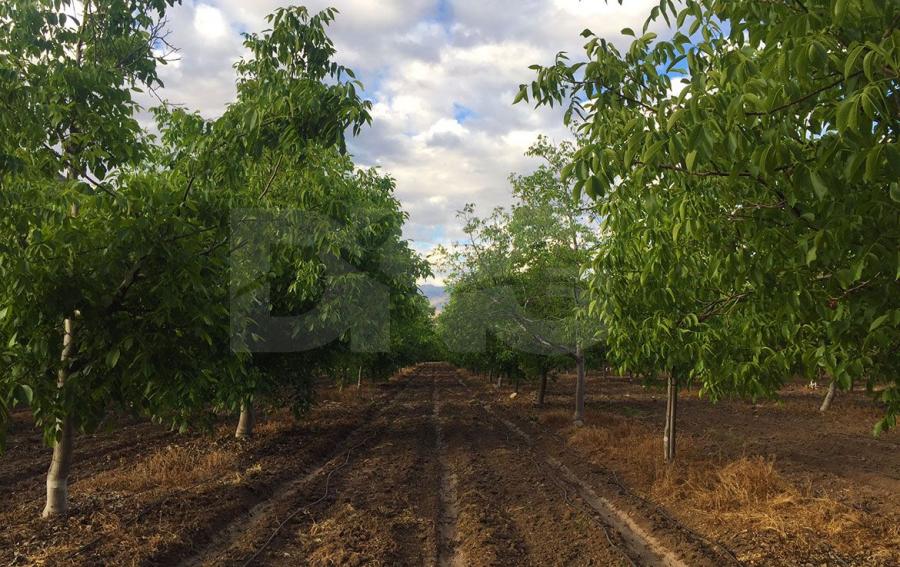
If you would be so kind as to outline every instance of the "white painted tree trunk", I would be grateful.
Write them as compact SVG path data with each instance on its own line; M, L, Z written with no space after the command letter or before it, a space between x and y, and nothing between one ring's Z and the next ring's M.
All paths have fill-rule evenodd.
M241 439L250 439L253 435L253 430L255 423L255 412L252 401L246 400L241 405L241 411L239 421L235 435L236 438Z
M674 373L669 375L668 380L666 417L663 440L664 442L664 457L666 462L670 462L674 461L676 452L676 425L678 390L678 385L677 378Z
M48 518L66 514L68 510L68 493L67 488L73 450L73 431L71 418L67 415L58 422L58 436L54 444L51 463L46 480L46 503L41 517ZM64 386L69 374L69 365L74 354L75 342L75 318L67 318L64 322L64 330L63 347L61 355L62 366L58 372L57 387L61 390Z
M833 401L834 397L836 393L836 380L831 380L828 390L824 399L820 407L820 412L824 413L828 411Z
M577 374L575 398L575 405L574 422L576 426L582 426L584 422L585 392L586 388L585 377L585 358L580 346L576 350L576 358Z

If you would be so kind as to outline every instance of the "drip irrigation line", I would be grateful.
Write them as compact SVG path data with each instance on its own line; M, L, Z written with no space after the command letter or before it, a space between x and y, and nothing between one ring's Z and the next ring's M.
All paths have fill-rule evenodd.
M349 463L351 454L356 450L372 440L375 436L374 432L358 443L347 450L344 462L331 470L327 476L323 495L315 501L296 509L283 520L278 525L269 537L252 556L243 563L243 567L247 567L252 564L271 543L289 521L301 513L306 511L324 501L328 497L331 479L335 473L342 469Z

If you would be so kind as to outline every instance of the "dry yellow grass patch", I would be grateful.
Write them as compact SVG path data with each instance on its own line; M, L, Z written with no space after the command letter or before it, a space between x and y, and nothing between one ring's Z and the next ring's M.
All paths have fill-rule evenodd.
M569 412L560 410L542 412L538 418L539 423L551 428L563 428L572 424L573 420L572 416Z
M293 414L288 410L284 409L268 411L263 415L260 415L254 427L254 435L259 437L274 436L284 432L297 425L297 421Z
M237 454L233 451L221 448L206 450L181 446L168 446L153 453L133 465L107 471L95 475L84 482L85 487L117 491L138 492L156 489L171 489L186 488L207 481L223 477L234 470L237 462Z
M876 550L882 545L885 556L896 553L896 542L900 540L900 528L894 520L852 508L827 495L817 495L813 487L798 480L792 481L779 471L774 460L756 456L745 456L735 459L720 458L705 452L699 440L684 436L679 439L678 462L668 466L663 462L661 433L644 424L618 416L608 414L592 421L601 425L567 430L568 443L602 466L613 470L636 491L678 513L679 519L719 538L724 532L737 533L742 531L771 532L802 547L806 541L827 539L838 551L852 553L865 547Z

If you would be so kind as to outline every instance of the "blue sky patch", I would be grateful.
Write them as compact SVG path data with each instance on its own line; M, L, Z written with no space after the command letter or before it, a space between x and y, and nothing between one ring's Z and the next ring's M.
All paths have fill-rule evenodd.
M453 107L453 114L454 118L458 123L463 124L468 120L474 116L475 116L475 112L471 109L459 103L454 102Z

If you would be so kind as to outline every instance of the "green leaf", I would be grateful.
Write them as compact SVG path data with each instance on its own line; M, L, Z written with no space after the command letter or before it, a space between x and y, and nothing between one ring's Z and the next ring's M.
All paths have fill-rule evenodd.
M869 328L869 332L874 331L887 321L891 313L889 313L877 318L873 321Z
M817 258L817 249L815 246L811 246L807 252L806 257L806 264L811 265Z
M30 406L32 404L34 396L33 390L30 386L22 384L17 385L14 397L19 403L26 404Z
M621 29L621 33L624 35L635 37L635 32L630 28L628 27Z
M834 16L836 23L841 23L846 15L846 10L847 0L836 0L834 6Z
M642 162L649 163L656 156L663 147L665 143L665 140L659 140L651 145L646 149L642 158Z
M520 88L519 92L517 94L514 99L512 104L514 105L526 99L527 95L527 89L523 88Z
M829 190L818 173L818 172L814 170L810 170L810 178L814 192L819 199L823 199L828 195Z
M892 182L890 186L890 196L893 201L900 204L900 183L896 182Z
M849 54L845 63L844 70L845 79L849 77L853 72L856 66L858 60L864 51L864 45L857 45Z
M115 368L119 360L121 352L117 349L112 349L107 353L106 358L106 363L109 368Z
M596 199L600 192L600 183L597 177L592 174L586 181L584 187L585 192L593 199Z
M698 154L697 150L693 150L687 154L686 159L686 166L688 171L693 172L694 170L694 165Z

